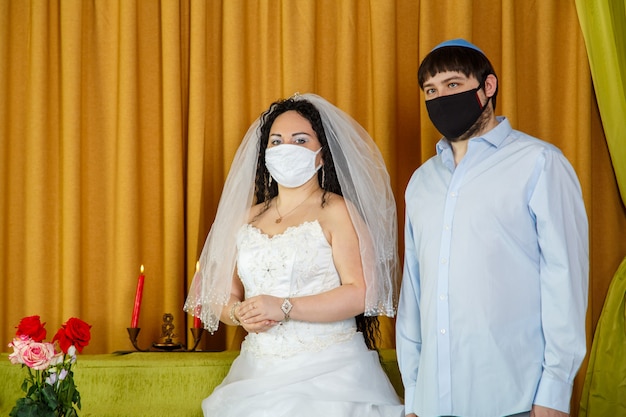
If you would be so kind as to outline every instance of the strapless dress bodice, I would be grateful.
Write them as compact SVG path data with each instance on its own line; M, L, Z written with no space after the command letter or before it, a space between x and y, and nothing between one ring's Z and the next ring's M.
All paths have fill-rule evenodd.
M237 266L239 276L244 286L246 298L263 294L284 298L289 297L293 298L318 294L341 286L340 278L333 262L332 250L318 221L313 221L287 228L283 233L272 236L249 224L242 226L237 237L238 255ZM351 319L328 323L313 323L294 320L286 321L265 332L247 335L242 345L242 351L246 350L258 356L264 355L287 357L303 351L316 351L321 350L332 344L348 340L356 333L355 319Z

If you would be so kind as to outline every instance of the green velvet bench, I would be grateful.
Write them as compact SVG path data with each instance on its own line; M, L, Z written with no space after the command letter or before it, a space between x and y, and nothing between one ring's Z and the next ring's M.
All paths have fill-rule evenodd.
M238 355L237 351L218 352L135 352L127 354L78 355L78 361L75 367L75 380L82 399L82 409L78 414L82 417L156 417L202 417L201 403L223 379L226 375L234 358ZM7 352L0 355L0 416L6 416L23 393L20 388L27 371L18 365L13 365L9 362ZM403 388L396 360L395 349L380 350L382 364L397 392L402 397Z

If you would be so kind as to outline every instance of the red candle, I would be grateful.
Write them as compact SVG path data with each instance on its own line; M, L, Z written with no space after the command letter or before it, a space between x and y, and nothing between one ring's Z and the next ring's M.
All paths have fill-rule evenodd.
M202 328L202 322L199 316L200 314L200 309L197 309L199 310L195 312L194 319L194 325L193 323L194 328ZM199 269L199 262L197 262L196 265L195 270L196 275Z
M142 299L143 289L145 276L144 275L144 267L145 266L141 265L139 278L138 279L133 311L131 322L131 328L138 328L139 315Z

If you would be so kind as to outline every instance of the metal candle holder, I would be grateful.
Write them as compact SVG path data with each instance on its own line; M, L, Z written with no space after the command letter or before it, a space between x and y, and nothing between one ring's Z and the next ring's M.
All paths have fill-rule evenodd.
M142 352L146 352L150 350L148 349L142 349L138 346L137 342L137 338L140 331L140 328L127 328L130 340L133 346L136 350Z
M194 344L190 351L195 351L200 342L201 341L204 330L204 328L198 328L194 327L190 329L192 333L194 340Z
M179 343L174 343L174 338L176 335L174 334L173 315L167 313L163 315L162 336L162 343L153 343L152 347L160 351L195 351L201 341L204 329L194 327L190 329L193 336L193 347L190 349L185 349L183 345ZM130 341L136 351L144 352L155 351L152 349L143 349L139 347L137 339L141 328L137 327L138 328L127 328Z

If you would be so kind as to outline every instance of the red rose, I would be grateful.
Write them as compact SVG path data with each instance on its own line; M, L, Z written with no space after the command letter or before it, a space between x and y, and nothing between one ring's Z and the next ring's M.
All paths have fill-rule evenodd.
M46 336L46 330L44 327L45 323L41 324L40 317L41 316L35 315L34 316L24 317L20 322L17 327L16 336L28 336L36 342L41 342Z
M91 334L90 331L91 325L77 318L70 318L59 330L53 338L53 342L58 340L61 350L66 354L68 353L68 349L73 345L80 352L82 352L83 348L88 345L91 338Z

